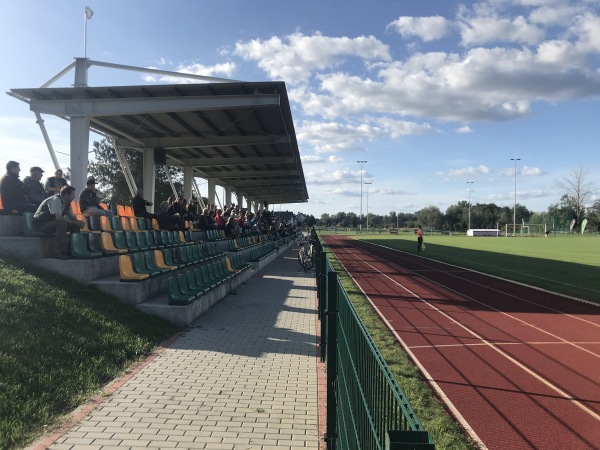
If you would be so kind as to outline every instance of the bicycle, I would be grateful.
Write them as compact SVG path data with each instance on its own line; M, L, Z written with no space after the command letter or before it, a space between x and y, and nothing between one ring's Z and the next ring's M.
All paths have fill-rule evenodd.
M306 237L304 241L297 242L300 247L298 254L298 260L300 265L304 270L305 272L311 269L315 266L316 253L314 243L310 237Z

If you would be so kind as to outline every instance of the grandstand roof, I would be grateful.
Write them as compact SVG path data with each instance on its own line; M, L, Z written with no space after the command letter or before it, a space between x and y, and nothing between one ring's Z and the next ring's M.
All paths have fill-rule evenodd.
M228 82L223 83L134 86L11 89L12 94L28 101L32 111L62 117L89 116L91 128L99 133L115 137L118 146L143 150L164 149L168 165L193 168L195 176L214 179L216 184L231 187L235 191L260 201L266 201L271 204L306 202L308 198L285 82Z

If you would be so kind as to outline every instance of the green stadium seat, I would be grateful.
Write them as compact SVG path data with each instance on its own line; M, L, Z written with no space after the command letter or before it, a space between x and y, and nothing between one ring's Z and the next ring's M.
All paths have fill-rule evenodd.
M93 252L88 249L88 239L85 233L71 233L69 241L69 246L71 254L74 258L81 259L92 259L97 258L102 256L102 252Z

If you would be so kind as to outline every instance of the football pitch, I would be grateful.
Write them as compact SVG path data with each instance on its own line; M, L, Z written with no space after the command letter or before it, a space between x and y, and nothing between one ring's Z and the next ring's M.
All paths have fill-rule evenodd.
M426 247L421 256L501 277L562 294L592 301L600 304L600 237L596 235L574 235L542 237L476 237L439 235L429 236L425 235L424 239ZM354 237L377 244L417 254L416 236L396 236L377 234L363 234Z

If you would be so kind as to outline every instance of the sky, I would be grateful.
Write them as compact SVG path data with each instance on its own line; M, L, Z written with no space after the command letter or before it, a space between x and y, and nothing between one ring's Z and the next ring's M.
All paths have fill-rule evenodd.
M101 61L248 81L285 80L309 195L309 203L282 205L281 209L318 216L340 212L386 214L395 211L411 213L432 205L443 211L462 200L513 207L516 202L540 213L563 196L557 183L583 168L596 188L600 187L600 0L486 0L472 3L449 0L305 0L301 2L218 0L87 0L21 0L0 3L0 58L4 61L0 76L1 90L39 87L73 61L74 57L84 56L84 7L89 6L95 13L87 22L86 57ZM39 128L28 105L5 94L0 99L0 165L11 159L21 162L22 177L36 164L53 173L53 165ZM88 74L89 86L179 83L188 81L95 67ZM50 116L43 116L61 167L69 166L69 131L67 122ZM73 84L72 71L53 85L61 88ZM91 141L102 139L91 133Z

